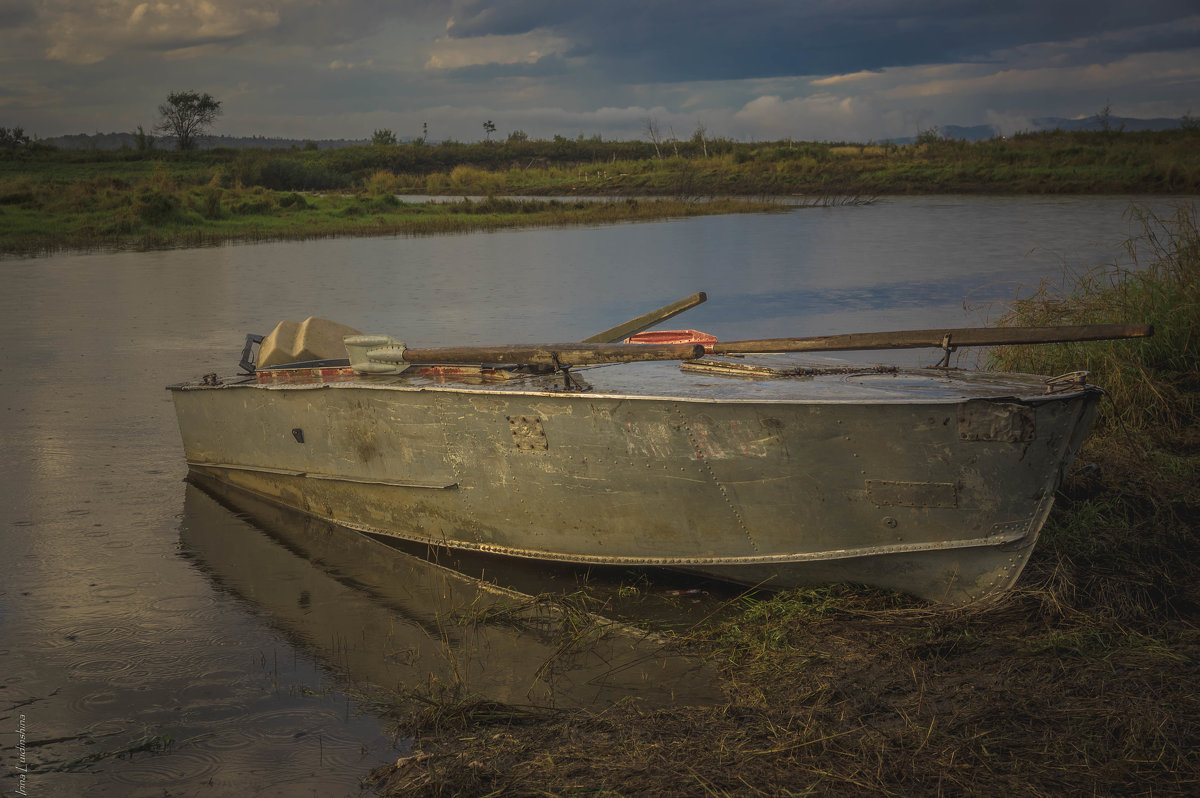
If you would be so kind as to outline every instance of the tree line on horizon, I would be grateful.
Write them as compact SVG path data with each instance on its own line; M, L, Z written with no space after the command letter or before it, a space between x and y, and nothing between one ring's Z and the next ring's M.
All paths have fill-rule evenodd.
M20 125L12 128L0 127L0 151L55 148L66 149L134 149L140 151L154 150L160 142L169 141L180 151L227 146L240 147L326 149L354 146L423 146L429 144L428 123L423 123L421 135L403 141L389 128L376 129L369 139L294 139L260 136L243 137L211 136L211 129L222 112L222 102L206 93L189 90L169 93L165 101L158 106L159 119L149 133L140 125L131 133L79 134L41 139L31 138ZM1053 130L1093 130L1107 133L1157 131L1182 128L1193 131L1200 129L1200 121L1189 112L1179 119L1157 118L1148 120L1113 116L1109 102L1095 116L1074 120L1051 118L1033 120L1038 129L1015 134ZM932 126L918 131L915 136L882 140L882 144L931 143L942 139L974 141L1002 137L993 125L963 126L948 125L943 127ZM643 121L643 135L653 145L656 156L662 158L664 147L673 146L677 155L680 141L668 126L668 135L663 135L658 119L648 118ZM570 140L558 134L551 140L531 139L523 130L514 129L503 142L512 145L534 141L561 144ZM689 141L699 144L707 156L708 140L706 126L699 124ZM491 143L498 126L489 118L482 123L485 143ZM600 134L587 139L580 133L576 141L603 142ZM460 144L452 139L441 144ZM730 141L721 137L715 141Z

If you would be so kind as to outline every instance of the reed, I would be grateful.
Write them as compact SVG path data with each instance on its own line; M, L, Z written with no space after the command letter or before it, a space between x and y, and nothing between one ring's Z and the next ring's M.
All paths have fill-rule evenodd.
M1155 336L1137 341L1115 341L1030 347L1001 347L993 353L988 365L1001 370L1054 374L1082 368L1093 373L1093 381L1108 390L1111 399L1103 405L1097 428L1102 432L1120 426L1154 436L1177 435L1194 421L1200 411L1200 313L1200 222L1195 205L1180 205L1172 216L1163 217L1135 208L1130 211L1142 232L1125 243L1132 266L1104 265L1082 271L1066 271L1059 280L1047 280L1013 301L998 323L1003 326L1098 323L1135 320L1155 325Z

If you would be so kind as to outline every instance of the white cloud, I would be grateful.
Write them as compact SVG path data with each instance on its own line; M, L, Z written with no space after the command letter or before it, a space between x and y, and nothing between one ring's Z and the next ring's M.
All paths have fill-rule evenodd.
M178 0L151 2L135 0L113 0L96 3L76 3L69 0L52 0L43 6L41 11L47 43L46 54L49 59L80 65L97 63L122 50L136 49L177 50L216 41L224 41L276 27L280 23L282 7L288 4L287 0L258 4L229 0Z
M348 62L335 59L329 63L329 69L334 71L364 69L374 66L374 59L369 59L359 62Z
M878 71L859 71L854 73L838 75L815 79L811 81L811 85L820 87L860 83L878 77L882 74Z
M844 140L872 138L885 122L885 116L874 104L859 97L821 93L812 96L787 99L776 96L760 96L748 102L732 115L732 120L742 126L756 131L756 137L768 139Z
M427 69L450 69L489 64L503 64L532 63L547 55L561 53L570 45L567 40L539 31L516 35L499 35L462 39L442 37L432 43L428 60L425 65Z
M918 70L906 81L883 92L884 96L894 99L925 97L966 97L984 94L1021 94L1046 91L1059 91L1068 87L1076 91L1109 91L1136 86L1144 86L1167 80L1200 81L1200 59L1195 51L1162 54L1138 54L1105 64L1087 64L1072 66L997 69L980 75L978 66L970 65L957 68L943 67L933 76Z

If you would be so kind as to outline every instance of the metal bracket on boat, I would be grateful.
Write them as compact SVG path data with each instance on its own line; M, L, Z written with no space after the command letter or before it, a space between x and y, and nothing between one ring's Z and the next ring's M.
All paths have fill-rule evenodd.
M383 375L398 375L407 369L411 364L404 359L406 348L405 344L386 335L374 335L366 334L345 336L344 341L352 369L357 373Z
M948 332L943 336L940 346L944 353L942 360L934 368L949 368L951 355L956 351L957 347L951 344L952 333Z
M590 386L572 377L570 370L570 366L564 366L560 364L557 353L552 353L553 363L554 370L562 373L564 380L562 391L567 392L583 392L590 390Z
M244 371L244 373L252 375L256 373L256 364L251 358L252 347L256 344L261 344L265 336L254 334L247 334L244 347L240 358L239 365Z
M1080 389L1086 387L1087 383L1087 379L1090 374L1088 371L1073 371L1045 380L1047 394L1051 394L1067 392Z

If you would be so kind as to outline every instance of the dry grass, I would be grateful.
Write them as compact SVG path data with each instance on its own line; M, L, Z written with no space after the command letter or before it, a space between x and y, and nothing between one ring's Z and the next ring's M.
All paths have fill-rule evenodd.
M844 589L792 594L767 602L777 617L731 633L729 620L695 636L692 645L725 662L723 677L729 703L715 707L676 707L646 712L630 702L594 712L514 714L479 705L453 725L411 724L421 754L376 773L375 788L392 795L607 795L692 795L1195 794L1200 779L1193 753L1200 744L1200 700L1194 689L1200 634L1167 622L1134 628L1080 611L1053 578L994 602L948 612L915 605L881 594Z
M945 609L886 592L837 585L732 601L719 616L675 635L677 643L718 666L725 704L648 710L631 701L592 711L531 712L475 702L463 695L432 696L450 711L401 714L399 731L414 740L414 753L372 774L369 788L388 795L578 795L783 796L1098 795L1187 796L1200 794L1200 570L1194 553L1200 549L1200 426L1193 412L1200 388L1195 382L1196 215L1183 210L1175 220L1147 220L1150 238L1136 244L1153 259L1139 272L1092 272L1069 288L1045 286L1018 305L1010 324L1151 320L1160 328L1154 346L1122 341L1092 363L1096 383L1118 386L1100 434L1090 441L1063 492L1016 591L962 608ZM1055 373L1080 353L1068 348L1027 348L1000 353L1002 366Z

